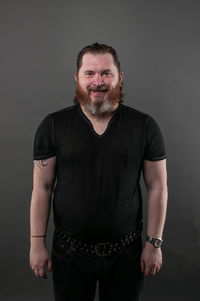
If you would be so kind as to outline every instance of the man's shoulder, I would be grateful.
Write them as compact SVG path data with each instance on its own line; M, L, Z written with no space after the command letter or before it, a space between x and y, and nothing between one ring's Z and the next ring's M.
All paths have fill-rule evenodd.
M74 113L75 110L76 112L76 108L77 106L78 105L74 104L73 105L65 107L49 113L49 115L51 115L54 119L61 118L63 116L67 116Z
M140 110L133 107L129 106L125 104L123 104L124 110L130 117L139 118L137 119L145 120L147 117L151 117L148 114L143 111Z
M75 104L68 106L57 110L50 113L50 114L55 115L59 115L65 113L70 113L75 109L77 105Z

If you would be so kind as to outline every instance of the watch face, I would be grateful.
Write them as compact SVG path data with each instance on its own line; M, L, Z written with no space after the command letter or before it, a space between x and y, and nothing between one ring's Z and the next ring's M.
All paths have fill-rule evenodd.
M155 248L157 248L161 247L163 240L158 238L154 238L147 235L146 237L146 241L150 242Z
M154 246L158 248L159 247L161 246L162 242L161 240L155 239Z

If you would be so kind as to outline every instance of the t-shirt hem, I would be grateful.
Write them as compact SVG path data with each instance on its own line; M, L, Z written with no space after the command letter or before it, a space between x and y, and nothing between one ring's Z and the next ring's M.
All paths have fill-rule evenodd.
M54 153L47 155L42 156L44 155L33 156L33 160L40 160L47 159L51 157L56 156L56 154Z
M165 155L158 157L151 158L149 157L143 158L146 160L153 161L157 161L162 160L168 157L167 156L165 153Z

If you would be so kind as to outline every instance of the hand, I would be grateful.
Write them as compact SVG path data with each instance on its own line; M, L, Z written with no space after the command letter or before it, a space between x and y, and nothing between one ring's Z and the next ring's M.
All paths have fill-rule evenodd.
M40 277L46 279L48 278L46 273L45 270L45 266L47 263L48 271L51 272L51 271L52 266L51 261L47 250L46 247L31 247L30 252L30 266L36 277Z
M141 269L143 273L144 271L144 276L146 277L150 275L155 276L156 273L159 272L160 269L162 265L162 253L161 248L155 248L151 243L147 242L142 252L141 257Z

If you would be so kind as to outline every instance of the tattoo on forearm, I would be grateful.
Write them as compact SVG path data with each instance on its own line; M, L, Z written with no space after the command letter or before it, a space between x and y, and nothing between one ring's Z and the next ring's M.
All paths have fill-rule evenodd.
M46 159L42 160L37 160L33 162L37 165L37 166L41 168L47 166L48 164L46 161Z

